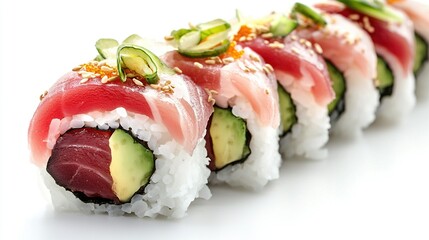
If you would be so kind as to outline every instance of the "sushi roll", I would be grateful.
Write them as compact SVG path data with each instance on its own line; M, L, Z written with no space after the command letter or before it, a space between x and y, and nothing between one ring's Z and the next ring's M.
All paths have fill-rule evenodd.
M374 44L377 55L377 77L376 81L380 94L380 106L377 112L377 117L384 121L393 122L397 122L404 118L413 108L415 104L415 78L413 72L413 65L415 50L413 24L409 18L403 13L388 6L379 1L373 2L359 0L339 0L337 1L329 1L316 4L316 7L326 12L340 14L353 21L369 34Z
M285 158L293 156L302 156L308 158L323 158L327 156L327 151L324 147L329 140L330 118L328 109L341 111L341 101L336 101L330 106L336 97L331 84L328 67L316 48L308 41L302 41L293 33L298 23L282 14L272 14L264 18L258 20L240 17L240 28L236 36L239 45L250 48L259 54L273 67L278 84L278 91L280 104L281 126L281 132L280 151Z
M370 125L375 119L376 111L379 105L379 92L375 84L375 80L377 75L377 56L371 38L366 32L349 20L341 15L337 14L324 14L319 17L325 22L322 25L310 24L308 20L293 32L298 38L310 41L312 45L317 46L321 54L327 62L328 67L335 92L337 101L342 98L344 106L341 112L337 111L331 110L332 133L337 135L346 136L356 136L361 134L363 129ZM298 3L293 8L309 8ZM307 11L316 11L316 9L308 9Z
M95 213L105 212L115 215L133 213L139 217L163 215L174 218L183 217L191 202L197 198L209 198L211 194L206 184L210 174L204 137L206 126L213 109L204 90L196 86L188 77L176 73L165 65L151 51L134 43L138 37L134 35L121 44L112 39L100 39L96 45L100 55L93 61L83 63L64 75L47 91L41 97L41 101L34 114L28 130L28 138L32 161L39 166L51 193L53 204L57 209L78 210Z
M429 62L428 58L429 54L429 9L429 5L417 1L411 0L387 0L388 4L402 11L414 22L415 50L413 70L417 80L416 91L417 96L427 98L429 97Z
M276 81L270 66L265 64L264 60L249 48L242 48L229 38L231 26L228 22L218 19L212 21L196 25L190 28L173 31L167 39L177 47L176 51L169 52L163 56L164 61L171 67L189 76L198 85L205 89L209 93L214 105L214 112L208 125L206 138L207 142L207 150L211 159L209 167L212 171L211 182L216 183L224 182L232 186L242 187L258 191L270 181L279 177L279 169L281 161L278 143L278 130L280 122Z

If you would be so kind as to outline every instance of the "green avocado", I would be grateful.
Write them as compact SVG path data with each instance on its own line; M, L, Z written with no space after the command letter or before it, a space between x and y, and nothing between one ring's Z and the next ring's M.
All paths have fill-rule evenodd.
M227 165L247 158L250 153L248 133L246 123L243 119L232 114L231 109L224 109L215 106L210 128L209 129L213 147L215 165L216 169L221 169Z
M281 136L285 135L288 131L289 132L292 127L297 121L295 105L294 104L289 93L279 84L277 89L279 98L280 117L281 119Z
M428 60L428 44L424 39L423 37L416 33L415 34L415 50L414 63L413 70L415 75L417 76L419 73L421 69L424 64L424 62Z
M146 185L155 169L153 153L136 140L129 134L125 131L121 129L116 129L109 139L109 146L111 150L111 155L112 157L110 167L110 171L113 181L112 189L120 201L125 202L130 200L131 198L141 187Z

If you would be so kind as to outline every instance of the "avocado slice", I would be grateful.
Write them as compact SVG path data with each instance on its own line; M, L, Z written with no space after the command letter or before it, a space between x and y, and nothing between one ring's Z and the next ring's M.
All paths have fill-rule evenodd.
M281 119L281 136L282 136L286 135L297 121L296 113L296 109L294 104L289 93L279 84L277 89L279 98L280 117Z
M394 77L391 69L389 66L383 58L379 56L377 56L377 87L380 93L380 101L383 97L388 96L389 96L393 93Z
M109 139L109 146L111 150L111 155L112 157L110 165L110 171L113 181L112 189L121 202L128 202L131 198L139 189L147 184L155 169L153 153L139 142L134 139L129 133L121 129L116 129Z
M215 168L219 170L230 164L245 160L250 154L249 141L250 143L250 135L247 130L246 122L242 119L232 114L231 109L226 109L215 106L210 125L209 132L211 137L214 156Z
M422 36L415 32L415 50L414 63L413 70L415 77L419 74L421 69L424 64L424 62L428 60L428 44L424 39Z
M344 110L345 105L344 102L344 97L346 90L346 84L344 76L331 62L325 59L332 86L335 93L335 98L328 106L328 111L332 120L335 111L337 113L336 116L337 118Z

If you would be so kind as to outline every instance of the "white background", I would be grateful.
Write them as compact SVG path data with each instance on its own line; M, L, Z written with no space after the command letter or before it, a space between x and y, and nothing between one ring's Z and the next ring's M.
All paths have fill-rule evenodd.
M219 17L231 19L236 8L252 13L263 15L273 10L285 12L290 4L271 1L127 1L29 1L11 0L1 2L1 110L0 114L1 138L0 239L120 239L260 239L264 238L297 239L429 239L429 99L420 99L414 111L400 124L392 126L375 125L369 128L360 139L345 141L334 138L328 145L330 152L329 158L319 161L296 159L283 162L280 179L271 183L261 192L251 192L219 186L212 187L213 197L208 201L198 201L190 207L187 218L177 220L159 219L141 219L134 217L114 217L76 213L55 212L44 195L36 167L30 163L27 145L27 130L31 117L37 106L39 95L59 77L75 66L96 56L94 44L97 39L103 37L113 37L121 40L134 33L147 37L161 38L175 28L184 27L191 21L197 23Z

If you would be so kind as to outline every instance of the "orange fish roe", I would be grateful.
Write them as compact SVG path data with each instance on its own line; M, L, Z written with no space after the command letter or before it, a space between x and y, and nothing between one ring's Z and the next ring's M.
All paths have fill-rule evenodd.
M248 36L254 32L253 29L246 25L242 25L237 33L237 34L234 35L233 41L238 42L242 39L246 39Z
M393 4L405 1L403 0L387 0L388 5L389 4Z
M110 79L110 78L119 76L117 71L116 68L113 68L106 64L101 62L90 62L88 63L82 64L81 67L80 71L84 71L90 73L92 73L97 76L101 78L104 78L105 76Z
M236 41L232 41L228 49L225 53L221 54L220 57L222 59L226 58L231 57L234 59L239 59L244 53L244 51L242 50L237 50L236 47L237 44Z

